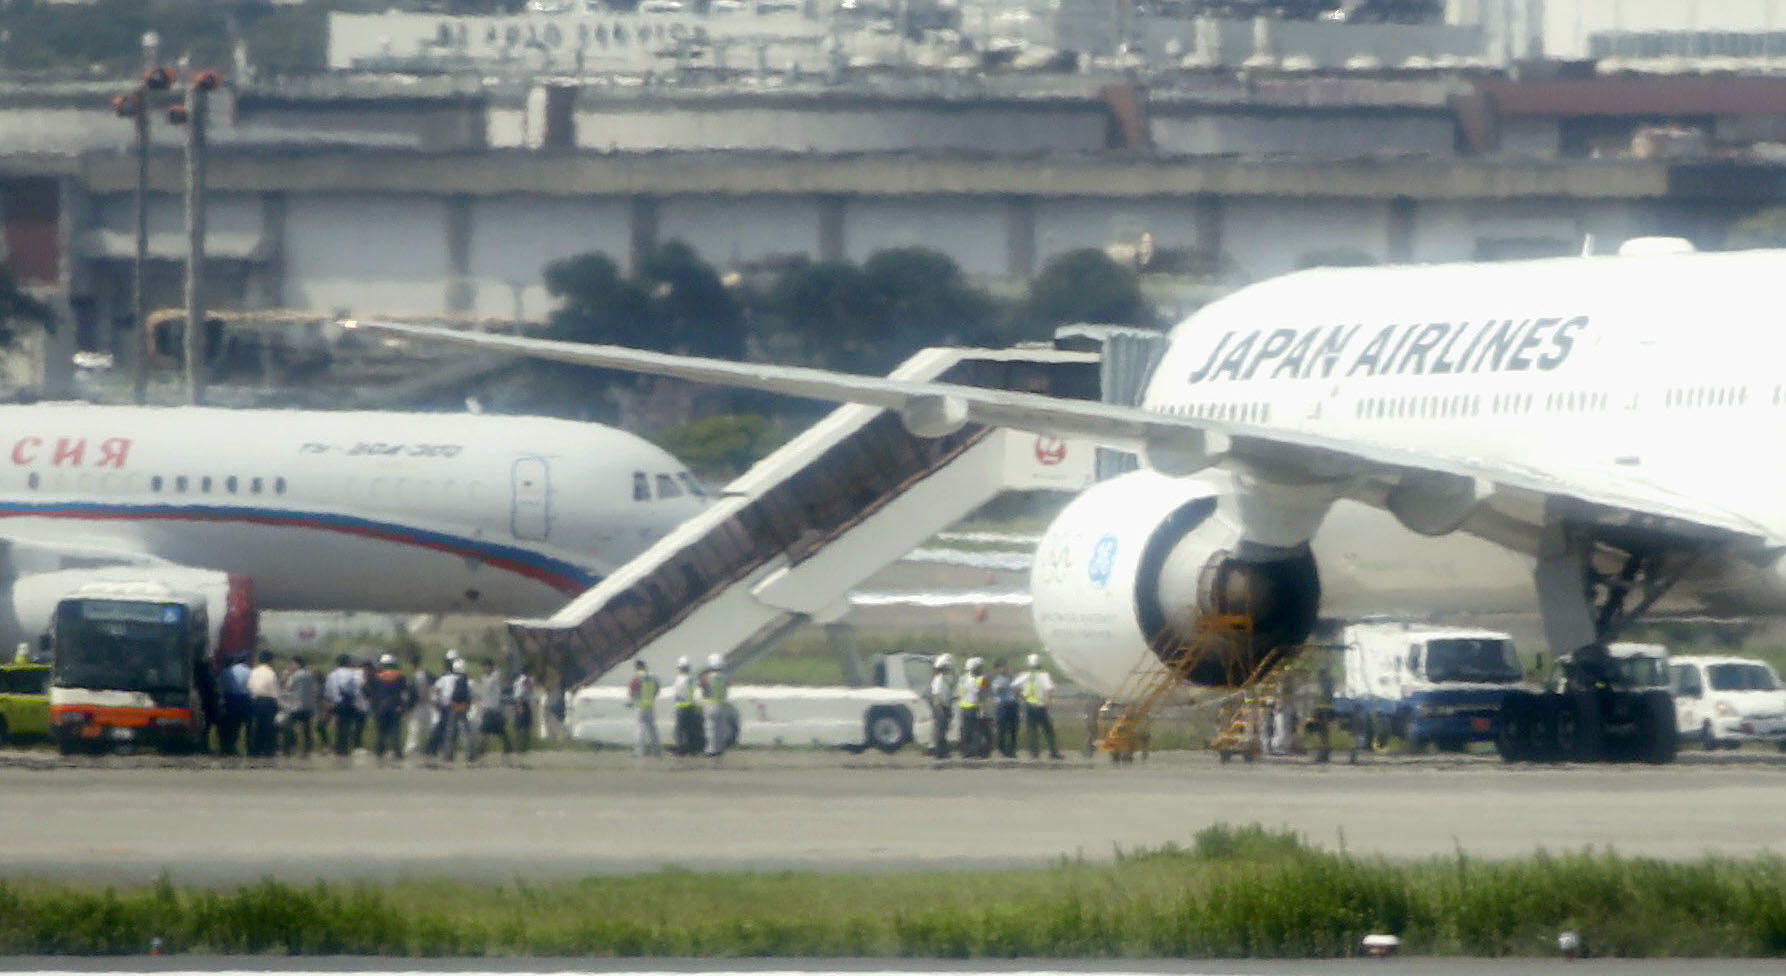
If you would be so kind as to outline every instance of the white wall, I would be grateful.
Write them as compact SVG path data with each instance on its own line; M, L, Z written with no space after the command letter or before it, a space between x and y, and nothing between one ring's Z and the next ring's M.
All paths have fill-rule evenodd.
M1344 247L1364 251L1380 261L1387 260L1388 207L1381 201L1308 200L1255 198L1226 201L1223 208L1223 250L1252 281L1294 270L1299 259L1310 252Z
M844 217L844 247L846 258L860 263L876 251L890 248L920 245L938 249L952 256L966 275L1001 276L1008 272L1009 260L1006 208L997 200L946 197L923 199L852 199L847 205Z
M982 149L993 145L1003 152L1090 151L1104 147L1104 117L1097 111L1056 109L858 106L729 106L686 108L672 104L631 107L611 103L594 107L580 107L576 114L577 144L585 148L649 151L665 149L756 149L829 152L858 152L912 149Z
M355 312L426 313L443 311L449 272L446 242L446 202L438 197L353 195L291 196L286 217L284 304L289 307L323 309L347 308Z
M679 239L693 247L703 259L721 269L773 254L805 254L817 261L820 255L818 202L809 198L748 198L717 196L671 197L660 201L658 240L662 242Z
M604 252L626 272L631 249L630 210L626 201L617 199L548 199L513 196L472 200L468 277L475 285L474 309L478 315L501 317L543 318L554 304L543 284L543 268L552 261L592 251ZM518 286L520 309L516 304Z

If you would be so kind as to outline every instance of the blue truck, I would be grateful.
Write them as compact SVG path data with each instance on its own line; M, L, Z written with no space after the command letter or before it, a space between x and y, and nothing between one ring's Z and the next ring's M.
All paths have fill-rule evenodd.
M1442 751L1464 751L1472 741L1495 741L1500 705L1509 691L1528 687L1511 636L1501 632L1397 622L1372 622L1349 625L1343 633L1343 679L1335 701L1336 713L1357 728L1369 728L1377 745L1394 735L1403 738L1411 751L1421 751L1429 744Z

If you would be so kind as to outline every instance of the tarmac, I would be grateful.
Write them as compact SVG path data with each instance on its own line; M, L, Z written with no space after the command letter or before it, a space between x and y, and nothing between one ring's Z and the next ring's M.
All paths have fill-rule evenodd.
M62 760L48 752L0 753L0 874L125 883L152 880L164 872L180 883L228 885L270 877L291 881L447 876L491 880L652 871L669 866L728 871L974 869L1045 864L1061 858L1110 859L1119 851L1188 843L1199 828L1219 822L1289 827L1317 845L1400 858L1469 855L1494 857L1595 848L1673 859L1786 851L1786 819L1779 815L1786 761L1777 751L1687 755L1675 766L1507 766L1492 757L1371 757L1359 765L1315 765L1300 757L1220 764L1208 753L1162 753L1129 765L1089 759L934 763L910 751L891 757L811 750L738 750L721 759L636 760L624 753L577 749L534 753L522 767L491 757L480 768L380 768L364 755L344 769L331 757L261 768L229 768L211 760L177 762L146 757Z

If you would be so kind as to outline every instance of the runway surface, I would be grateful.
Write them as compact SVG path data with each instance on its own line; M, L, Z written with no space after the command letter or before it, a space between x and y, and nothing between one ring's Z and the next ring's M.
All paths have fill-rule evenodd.
M669 865L725 870L974 868L1043 864L1063 856L1109 859L1115 851L1187 842L1198 828L1220 821L1289 826L1319 845L1406 858L1455 853L1497 856L1594 846L1668 858L1786 850L1786 819L1779 810L1786 768L1778 753L1691 755L1679 766L1508 767L1489 757L1380 759L1356 767L1290 761L1221 765L1205 754L1167 754L1130 766L1076 759L1064 764L934 765L914 755L882 759L803 751L733 753L717 768L705 760L637 762L625 755L576 751L537 755L527 768L379 769L365 759L345 770L320 759L312 767L246 769L123 760L71 766L39 754L6 757L0 768L0 872L113 882L151 880L165 870L182 883L231 884L270 876L291 880L453 875L470 879L537 878L654 870Z

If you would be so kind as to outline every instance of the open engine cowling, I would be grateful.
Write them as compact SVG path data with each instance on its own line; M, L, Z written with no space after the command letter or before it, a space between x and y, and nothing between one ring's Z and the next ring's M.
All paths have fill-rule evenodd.
M48 629L57 603L87 583L155 582L177 589L205 596L210 628L209 644L214 662L225 662L233 655L253 651L258 631L258 616L250 577L197 568L166 566L119 566L35 572L18 577L12 588L11 624L17 633L7 635L18 641L32 643Z
M1231 479L1220 471L1193 478L1176 478L1141 470L1093 486L1069 504L1041 538L1030 580L1037 631L1052 657L1077 683L1111 694L1149 654L1173 653L1177 646L1168 635L1189 636L1198 618L1208 614L1249 614L1254 632L1249 644L1203 662L1187 675L1196 684L1225 687L1244 677L1276 650L1300 644L1315 628L1321 593L1314 560L1306 545L1292 550L1265 550L1245 545Z

